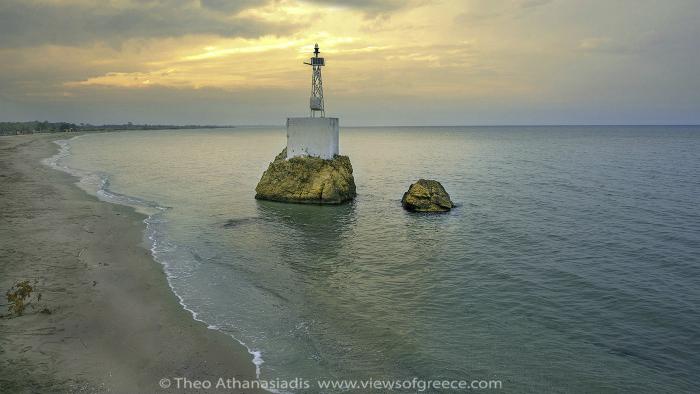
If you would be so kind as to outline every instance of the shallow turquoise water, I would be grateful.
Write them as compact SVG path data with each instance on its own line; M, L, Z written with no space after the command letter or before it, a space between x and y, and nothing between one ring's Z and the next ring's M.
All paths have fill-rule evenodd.
M353 204L335 207L280 204L253 200L254 187L269 162L285 146L285 130L273 128L131 132L86 135L71 141L71 154L62 162L82 171L84 187L108 199L136 205L150 215L146 239L184 305L202 321L237 338L262 357L261 378L357 378L500 379L506 392L693 392L700 383L700 210L700 127L445 127L437 128L342 128L341 153L351 156L359 195ZM402 211L399 199L410 183L421 177L439 179L459 206L447 215L415 215Z

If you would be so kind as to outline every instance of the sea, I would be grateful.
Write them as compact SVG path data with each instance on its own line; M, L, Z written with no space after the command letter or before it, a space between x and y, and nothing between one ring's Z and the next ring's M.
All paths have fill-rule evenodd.
M338 206L287 204L254 200L255 186L270 162L286 145L283 127L242 127L223 129L136 131L89 134L58 142L62 149L48 163L80 177L79 187L103 200L131 206L145 214L144 243L165 273L170 287L193 318L245 345L261 379L433 380L500 381L501 392L558 393L628 392L698 392L700 380L700 126L562 126L494 127L342 127L339 151L351 158L358 194L354 202ZM410 184L421 178L441 181L457 207L446 214L419 214L403 211L400 200Z

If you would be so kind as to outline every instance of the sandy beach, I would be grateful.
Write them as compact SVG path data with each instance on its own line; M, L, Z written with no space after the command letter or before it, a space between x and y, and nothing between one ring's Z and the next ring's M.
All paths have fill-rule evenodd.
M43 294L41 302L50 309L51 315L29 309L24 316L0 319L0 392L110 392L125 393L148 392L185 392L176 388L174 377L215 380L219 378L254 379L255 370L247 350L225 334L209 329L184 310L170 289L160 265L153 261L143 244L144 216L127 207L102 202L74 186L75 178L41 164L40 160L54 154L58 150L52 140L70 138L70 134L38 134L22 136L0 137L0 287L3 294L1 314L8 313L4 293L18 280L37 280L36 291ZM170 389L160 388L159 381L164 378L172 379Z

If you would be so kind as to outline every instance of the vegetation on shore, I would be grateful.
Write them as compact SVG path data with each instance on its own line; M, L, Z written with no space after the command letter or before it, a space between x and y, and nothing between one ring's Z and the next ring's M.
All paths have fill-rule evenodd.
M28 122L0 122L0 135L11 135L41 133L72 132L98 132L124 130L153 130L176 129L193 129L216 128L229 128L234 126L194 125L162 125L134 124L130 122L123 124L115 124L95 125L84 123L77 124L65 122L32 121Z
M26 308L29 306L33 309L37 308L37 305L41 300L43 294L35 292L35 287L27 280L16 282L6 293L6 297L10 314L6 316L0 315L0 317L22 316ZM39 312L46 314L51 314L50 308L49 310L45 305ZM33 284L36 285L36 279Z

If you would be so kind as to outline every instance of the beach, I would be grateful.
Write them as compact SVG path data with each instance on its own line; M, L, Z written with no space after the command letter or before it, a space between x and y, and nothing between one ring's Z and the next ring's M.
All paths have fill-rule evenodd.
M0 392L178 392L175 377L215 381L219 378L248 380L255 379L255 367L246 348L224 333L209 329L182 307L169 287L161 265L155 262L143 242L144 216L128 207L99 201L74 185L76 178L43 165L41 160L54 154L58 148L53 140L69 138L75 134L64 133L0 137L0 289L3 293L19 280L36 281L35 291L42 294L41 306L49 309L49 314L30 309L22 316L0 319ZM160 383L163 378L170 379L169 389L163 389ZM7 314L7 305L3 296L1 314Z

